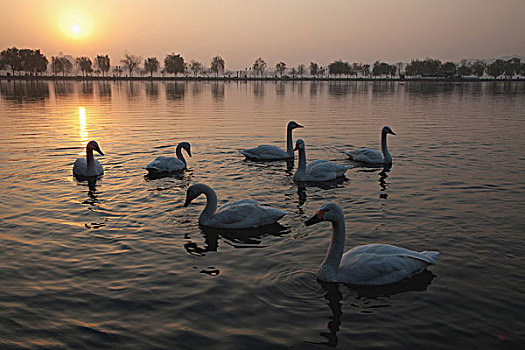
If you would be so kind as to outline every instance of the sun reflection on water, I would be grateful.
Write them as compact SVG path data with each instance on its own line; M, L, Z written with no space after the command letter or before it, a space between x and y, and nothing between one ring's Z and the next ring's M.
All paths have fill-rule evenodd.
M79 121L79 132L80 140L83 146L88 140L88 134L86 126L87 126L86 121L86 112L85 107L78 107Z

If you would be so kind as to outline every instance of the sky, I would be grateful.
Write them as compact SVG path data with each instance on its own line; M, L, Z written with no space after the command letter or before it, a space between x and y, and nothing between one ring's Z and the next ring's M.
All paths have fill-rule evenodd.
M251 66L258 57L262 57L271 68L281 60L289 67L316 62L322 66L339 59L350 62L372 63L381 60L389 63L408 62L412 59L437 58L443 61L477 58L496 58L511 55L525 56L525 0L290 0L91 0L87 1L31 0L0 0L0 50L13 46L20 48L40 48L49 59L61 52L77 57L82 56L94 57L99 54L108 54L115 65L127 52L142 57L158 57L160 62L168 53L179 53L188 61L194 59L208 66L213 56L220 55L225 60L226 69L233 70Z

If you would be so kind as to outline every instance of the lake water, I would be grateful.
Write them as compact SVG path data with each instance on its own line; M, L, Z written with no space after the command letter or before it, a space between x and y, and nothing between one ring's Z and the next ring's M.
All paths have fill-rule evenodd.
M28 82L0 81L1 162L0 167L0 348L58 348L297 349L349 349L406 348L421 349L516 348L525 341L524 214L525 176L525 83L313 82ZM347 247L369 243L391 243L415 250L440 250L439 263L409 281L388 287L355 289L344 285L320 283L315 276L329 244L330 226L327 222L306 228L303 223L326 201L336 201L346 212ZM350 164L342 152L361 146L379 147L380 129L387 124L398 134L389 138L389 147L395 161L391 169L350 168L346 181L327 188L298 186L292 182L294 169L284 162L259 163L246 161L236 150L266 143L285 147L285 125L291 119L306 127L294 131L294 137L305 139L308 159L328 159L341 164ZM198 217L206 201L203 197L183 209L186 187L201 181L216 189L220 204L248 197L290 212L277 228L232 232L199 228ZM173 155L178 141L188 141L193 145L188 172L183 176L148 180L142 168L159 155ZM106 171L93 188L72 178L73 161L84 154L87 140L97 140L105 156L97 156Z

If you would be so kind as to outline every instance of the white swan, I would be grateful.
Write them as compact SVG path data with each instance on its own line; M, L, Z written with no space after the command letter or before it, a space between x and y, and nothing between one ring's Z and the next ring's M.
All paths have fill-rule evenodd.
M187 164L185 159L182 154L182 149L186 150L186 151L190 157L192 156L191 151L191 146L189 142L180 142L176 148L176 154L177 158L160 156L158 157L144 168L147 170L149 175L155 175L172 173L184 171L187 167Z
M358 162L363 163L374 165L392 164L392 158L388 150L387 145L387 134L397 135L393 131L389 126L384 126L381 133L381 147L382 153L377 150L365 147L352 151L344 152L349 156L351 160Z
M275 223L285 215L290 213L267 206L259 205L257 201L248 199L227 203L217 211L217 196L214 190L210 187L204 184L194 184L188 188L184 207L187 207L193 199L197 198L200 194L205 194L207 201L206 205L199 218L199 224L217 228L238 229L255 228Z
M73 166L73 172L74 176L79 177L91 177L103 175L104 171L102 166L99 161L94 158L93 151L97 151L99 154L104 155L96 141L89 141L86 146L86 158L77 158Z
M287 152L284 151L278 147L271 145L261 145L255 148L243 150L238 151L242 154L248 159L253 160L274 160L293 159L294 155L293 150L292 130L296 128L303 128L303 126L293 121L290 121L287 126Z
M325 203L313 217L306 221L305 225L309 226L322 221L332 221L331 241L325 258L318 273L318 279L329 282L337 282L356 285L381 285L395 283L423 271L429 265L436 264L440 252L434 251L417 252L391 245L383 244L371 244L356 246L343 254L345 242L345 221L342 209L336 203Z
M329 181L334 180L340 177L343 177L345 173L350 167L349 165L341 165L325 160L316 160L307 165L306 164L306 154L304 141L302 139L298 139L294 151L298 149L299 155L299 161L297 170L294 176L294 181L316 182Z

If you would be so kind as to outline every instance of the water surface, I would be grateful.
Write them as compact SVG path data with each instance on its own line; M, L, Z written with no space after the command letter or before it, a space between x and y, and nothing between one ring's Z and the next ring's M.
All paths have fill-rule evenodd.
M215 348L219 349L274 348L316 349L326 347L365 349L388 348L514 348L525 341L523 257L525 171L525 84L515 83L269 82L28 82L0 81L1 160L0 165L0 279L0 348ZM439 263L415 278L387 288L354 289L344 285L319 283L315 275L328 246L330 229L327 223L305 228L304 223L326 201L338 202L346 212L347 246L369 243L391 243L417 250L440 250ZM285 147L285 124L292 119L305 126L293 135L305 139L308 159L328 159L341 164L350 164L342 152L361 146L379 147L379 131L386 124L398 134L388 139L394 163L391 169L350 168L345 181L328 188L296 186L292 180L295 166L284 162L261 163L245 161L236 150L265 143ZM183 209L186 187L201 181L215 188L221 203L248 197L290 212L276 228L233 233L199 227L197 220L205 202L204 197ZM190 170L183 176L149 180L142 168L159 155L173 155L178 141L190 141L194 157L188 159ZM97 140L106 156L97 156L107 172L93 187L72 177L73 160L84 155L87 140Z

